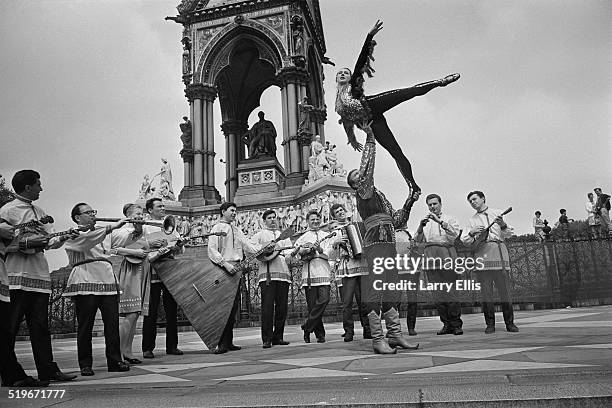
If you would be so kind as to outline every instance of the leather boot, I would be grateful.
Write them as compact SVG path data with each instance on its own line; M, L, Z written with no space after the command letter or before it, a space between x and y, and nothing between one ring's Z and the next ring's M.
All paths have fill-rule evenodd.
M407 327L409 336L416 336L417 332L415 331L417 312L417 303L415 302L409 302L407 305Z
M386 323L387 329L387 334L388 342L391 347L400 347L404 349L410 349L414 350L418 349L419 345L418 343L416 346L411 346L406 339L402 335L400 319L398 311L393 307L383 314Z
M375 354L395 354L397 351L389 346L387 342L384 337L380 317L373 310L368 315L369 324L372 337L372 346Z

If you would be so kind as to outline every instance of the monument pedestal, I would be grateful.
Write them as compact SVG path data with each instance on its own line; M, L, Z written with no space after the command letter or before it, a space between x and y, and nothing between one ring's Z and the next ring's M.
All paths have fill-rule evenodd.
M181 191L178 198L182 205L188 207L195 207L213 204L217 204L221 202L221 198L219 193L214 187L206 186L192 186L188 187L184 187Z
M285 174L283 168L275 157L263 157L261 158L244 160L238 164L237 174L238 180L238 186L234 200L239 207L242 205L250 205L254 202L260 202L268 201L274 198L282 195L281 191L285 188Z

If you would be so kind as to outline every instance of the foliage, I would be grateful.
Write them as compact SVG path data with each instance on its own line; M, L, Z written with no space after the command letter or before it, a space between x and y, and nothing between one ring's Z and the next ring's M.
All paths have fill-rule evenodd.
M6 182L3 176L1 174L0 176L0 207L1 207L8 202L12 201L14 198L14 194L11 189L6 186Z

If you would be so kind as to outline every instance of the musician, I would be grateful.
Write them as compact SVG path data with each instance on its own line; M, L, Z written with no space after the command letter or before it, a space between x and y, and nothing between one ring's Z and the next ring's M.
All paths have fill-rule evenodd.
M368 266L364 256L351 257L352 251L349 247L350 243L347 235L343 233L336 236L331 239L332 247L334 255L330 261L331 268L336 271L336 279L340 279L342 294L344 341L347 342L353 341L354 335L353 306L353 297L356 301L364 338L365 339L371 338L368 318L361 297L361 293L362 277L368 275ZM334 220L330 224L331 228L345 227L350 224L347 218L345 207L339 203L334 203L330 209L330 213Z
M154 352L157 332L157 322L160 299L163 297L163 303L166 319L166 355L183 355L183 353L178 347L177 314L177 303L163 283L155 271L155 263L153 263L150 275L150 292L148 308L148 315L144 315L143 324L142 349L144 358L155 358ZM168 247L168 240L165 238L154 237L160 233L159 226L143 225L143 234L149 248L154 249ZM165 218L165 207L161 198L155 197L146 201L145 208L152 220L161 221ZM175 232L173 238L179 238L179 234ZM184 252L184 247L179 250Z
M454 283L460 277L453 269L435 268L445 263L447 259L457 259L457 253L453 243L460 233L460 227L455 217L442 212L442 198L437 194L430 194L425 198L430 213L420 221L414 240L425 245L424 251L425 259L432 260L432 269L425 267L429 282L437 282ZM439 335L451 334L462 335L461 305L456 299L452 299L453 295L443 291L436 294L437 298L436 305L440 319L443 324L443 328L436 333ZM437 264L438 258L442 262Z
M466 244L471 245L482 240L482 244L474 250L474 259L482 258L484 265L484 269L475 271L477 278L481 284L481 293L483 298L482 307L486 325L485 334L495 333L495 315L492 292L494 283L500 297L504 321L508 332L519 332L518 328L514 323L514 314L508 286L508 276L510 267L508 250L504 241L513 235L513 229L506 223L501 215L502 211L490 208L486 203L485 194L481 191L472 191L467 196L467 200L476 212L467 222L466 233L460 239ZM486 228L493 223L487 235Z
M218 223L213 226L210 232L215 233L224 232L226 236L220 236L212 235L209 237L208 252L209 259L215 264L222 268L228 273L233 275L239 272L238 265L243 259L246 252L254 253L259 249L250 242L244 235L242 231L233 224L236 218L237 212L236 204L231 202L226 202L220 205L221 218ZM221 354L231 351L236 351L241 349L241 347L233 344L233 330L236 314L239 308L240 302L240 285L238 285L232 308L218 345L215 350L215 354Z
M95 216L98 212L87 204L80 202L71 209L71 219L81 227L90 229L65 245L69 262L72 267L63 296L71 297L74 303L78 326L77 331L77 346L79 365L82 377L95 375L92 369L93 360L92 353L92 332L97 310L100 310L104 324L104 332L106 351L107 367L109 372L120 372L129 371L129 365L123 361L120 348L119 325L119 297L120 289L109 257L117 254L116 248L125 246L137 238L136 234L127 233L127 231L115 231L125 225L127 218L100 228L95 228Z
M8 320L11 336L9 340L12 349L15 343L15 336L24 317L27 324L39 381L69 381L77 376L62 373L53 359L51 340L48 324L48 309L51 287L49 266L43 251L47 249L56 249L73 236L69 234L49 239L47 235L54 230L49 224L38 226L32 235L22 236L19 241L20 247L29 253L18 251L7 253L5 265L10 283L10 313L2 316ZM45 212L33 202L39 199L42 189L39 172L31 170L20 170L14 176L11 182L17 198L0 208L0 217L12 226L35 220L43 220L46 216Z
M611 235L612 235L612 222L610 218L609 212L611 208L610 199L610 195L603 193L601 188L598 187L593 190L597 196L597 200L595 206L595 213L600 216L603 226L604 231Z
M326 307L330 300L331 270L328 262L331 245L323 240L330 234L320 230L321 218L317 210L310 210L305 217L308 224L308 229L294 244L299 258L303 260L302 269L302 286L304 290L309 314L306 321L301 327L304 334L304 341L310 344L310 333L314 332L318 343L325 343L325 331L322 319Z
M407 290L406 314L407 330L409 336L415 336L418 334L415 329L418 310L417 296L419 285L419 279L423 270L415 270L411 268L398 268L398 279L412 282L415 286L415 290ZM396 248L397 253L401 258L405 255L410 257L413 256L413 247L416 247L416 243L407 228L406 224L400 228L396 228L395 232ZM398 303L396 309L400 310L401 303Z
M17 360L13 345L10 340L11 337L9 319L3 317L0 321L0 378L2 381L2 386L11 387L45 387L49 385L49 381L39 381L27 375ZM10 316L10 304L9 281L4 262L5 254L4 244L0 241L0 316ZM0 220L0 240L12 241L14 237L14 228L2 220Z
M396 257L395 229L405 225L414 202L418 199L420 191L413 192L400 210L394 211L391 205L382 192L375 188L373 179L375 163L376 148L374 138L370 131L367 137L365 145L363 149L360 168L352 170L348 175L347 182L356 191L357 209L364 222L366 230L364 238L364 254L367 261L369 270L373 270L375 258L383 259ZM400 299L399 292L375 290L374 284L378 279L389 284L398 280L396 267L386 268L382 275L370 274L367 286L363 284L362 297L367 303L368 317L373 340L372 345L375 353L386 354L392 354L396 352L390 345L410 349L418 348L410 345L402 335L400 319L396 307ZM381 316L385 318L387 332L388 344L382 331Z
M273 345L286 345L290 343L283 340L284 329L287 313L288 293L291 277L283 252L278 252L279 248L292 246L290 239L279 241L263 255L271 255L275 252L279 254L269 261L259 261L258 281L261 292L261 306L262 310L261 323L261 332L263 344L263 348L269 348ZM263 213L262 218L266 227L254 234L251 240L254 244L263 247L279 237L277 214L274 210L267 210Z
M119 328L121 353L125 361L131 364L140 364L142 361L134 357L132 350L132 346L138 318L143 311L143 303L148 304L149 290L143 290L150 288L150 279L149 265L146 259L146 250L148 246L143 236L143 224L127 224L121 228L126 229L125 233L131 233L137 241L128 248L116 248L117 255L124 256L117 277L121 291L119 299L119 313L120 317ZM123 208L123 215L130 219L143 219L143 208L136 204L126 204Z

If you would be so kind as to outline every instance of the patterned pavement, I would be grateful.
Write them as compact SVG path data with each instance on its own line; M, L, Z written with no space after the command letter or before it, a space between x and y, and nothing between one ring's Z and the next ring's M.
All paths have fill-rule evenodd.
M340 336L343 331L340 323L326 323L327 343L304 344L299 326L287 326L285 338L292 344L263 350L261 346L259 327L235 329L235 343L243 346L243 350L216 356L208 351L195 332L180 333L179 346L186 354L182 356L167 356L163 353L164 333L158 336L157 344L163 346L156 352L156 358L134 366L129 373L109 373L105 371L104 338L94 338L94 377L81 377L65 385L69 387L110 385L121 386L173 383L188 384L192 382L211 384L226 382L253 382L272 383L310 378L334 381L349 377L372 378L378 376L399 375L412 376L442 374L506 372L554 372L590 369L597 370L612 370L612 318L612 307L603 307L534 311L517 311L515 319L521 333L506 333L500 313L497 317L497 333L484 336L481 314L464 315L464 336L436 336L435 331L441 327L437 317L419 318L417 322L418 336L410 337L411 341L421 343L419 351L402 351L392 356L377 356L371 352L370 341L361 339L358 322L356 340L346 344ZM73 338L53 341L55 358L64 372L78 372L76 361L76 342ZM19 342L16 347L19 358L29 372L35 375L29 342ZM137 335L134 344L139 346L141 337Z

